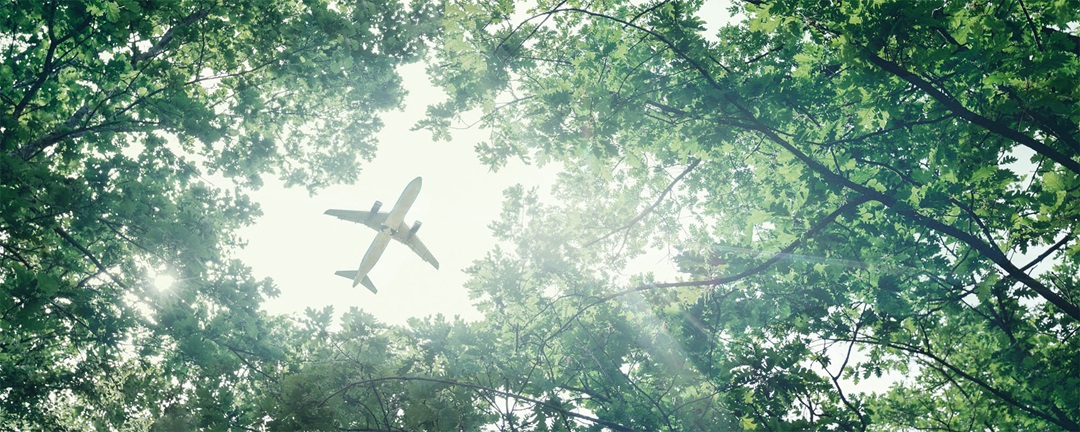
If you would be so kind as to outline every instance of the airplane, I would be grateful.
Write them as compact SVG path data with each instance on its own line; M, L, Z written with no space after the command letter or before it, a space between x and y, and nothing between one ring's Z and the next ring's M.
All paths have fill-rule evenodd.
M438 269L439 263L415 234L423 224L417 220L411 227L403 221L405 215L415 200L422 186L421 177L417 177L408 184L389 213L379 211L382 205L381 201L375 201L370 211L331 209L324 212L340 219L363 224L379 232L365 254L358 269L354 271L348 270L338 271L334 274L354 280L352 287L361 284L373 293L378 292L368 275L392 239L396 240L406 245L424 260Z

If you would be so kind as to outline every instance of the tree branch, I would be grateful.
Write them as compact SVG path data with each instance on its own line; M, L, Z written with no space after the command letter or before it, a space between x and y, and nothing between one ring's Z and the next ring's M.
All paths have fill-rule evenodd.
M866 56L871 62L888 72L906 81L922 90L959 117L990 131L1023 145L1052 160L1075 173L1080 174L1080 162L1075 160L1044 143L1013 129L975 113L965 107L958 101L937 88L931 83L916 74L909 71L898 64L884 59L872 52L867 51Z
M109 272L107 268L85 247L64 230L58 227L57 227L52 230L67 242L78 250L97 267L100 272L105 274L118 285L126 290L130 290L130 287L116 276Z
M924 349L906 344L870 338L862 338L853 337L834 340L868 343L884 346L919 355L932 360L952 372L1003 400L1003 401L1039 418L1046 420L1067 430L1080 430L1080 424L1070 419L1062 417L1056 417L1024 404L1011 395L966 372L942 358Z
M610 237L616 233L630 228L654 210L672 190L676 184L697 166L702 161L695 158L679 175L675 177L661 193L655 201L636 216L627 222L622 226L612 230L606 234L583 245L582 247L586 248L591 246Z
M737 281L761 272L790 254L799 247L807 240L813 237L839 217L865 203L871 201L867 196L858 196L845 203L825 217L807 231L804 235L787 246L767 260L758 265L734 275L704 280L647 284L603 296L580 309L573 315L558 329L551 334L557 334L562 332L582 314L593 307L616 298L635 293L667 288L711 286L721 285Z
M1027 264L1020 268L1024 271L1038 264L1055 251L1068 244L1068 242L1074 238L1074 235L1070 233L1065 236L1037 257Z
M1065 299L1031 276L1017 268L996 245L987 244L974 235L953 226L921 214L913 207L877 190L850 180L832 171L821 163L811 158L756 119L749 110L729 98L729 102L744 112L747 117L758 123L757 130L772 141L791 153L828 182L853 190L869 198L882 204L894 212L927 227L943 233L966 244L996 264L1012 277L1029 287L1045 299L1076 320L1080 320L1080 307Z
M54 65L56 50L61 43L65 42L72 37L78 32L84 29L90 24L91 18L88 16L68 34L58 39L53 33L53 26L51 21L51 17L46 29L49 43L40 73L36 79L12 111L11 118L17 121L28 104L33 99L44 84L56 72ZM53 4L54 11L55 13L55 4Z
M191 24L208 16L210 8L197 11L185 17L179 21L173 26L168 29L148 51L144 52L134 52L130 63L134 66L143 61L154 57L161 53L174 38L177 29Z
M1039 33L1023 0L1019 0L1019 3L1024 13L1026 19L1039 51L1043 50L1042 42L1039 36Z
M832 375L822 360L822 368L829 377L833 384L841 401L847 408L855 413L861 424L861 430L865 431L869 427L870 419L849 401L840 385L839 380L851 358L852 350L856 342L850 341L846 351L845 357L836 375ZM856 322L852 333L854 338L858 335L862 322Z

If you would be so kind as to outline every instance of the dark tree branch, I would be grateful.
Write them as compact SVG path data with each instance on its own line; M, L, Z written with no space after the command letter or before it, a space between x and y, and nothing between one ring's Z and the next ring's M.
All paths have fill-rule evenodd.
M1078 125L1072 122L1066 121L1061 121L1052 114L1046 115L1031 108L1029 105L1014 88L1004 85L999 85L998 88L1005 92L1011 98L1016 101L1021 109L1044 129L1063 142L1070 148L1080 151L1080 142L1076 139Z
M50 16L50 23L46 24L47 35L49 40L49 45L42 66L37 78L23 96L12 112L11 118L16 120L21 116L23 111L41 88L57 70L54 63L57 48L63 43L74 36L78 32L86 28L91 23L91 17L88 16L68 34L60 38L56 38L53 32L53 24ZM55 3L53 7L55 10Z
M524 25L531 20L526 20L521 22L511 31L504 37L499 42L492 51L494 53L498 53L511 36L521 30ZM522 38L521 42L516 49L521 49L525 44L547 21L550 17L550 15L545 17L541 22L537 24L530 30L529 34ZM567 2L564 0L555 6L556 9Z
M1062 247L1068 244L1068 242L1076 238L1073 233L1068 234L1026 265L1020 269L1024 271L1040 263L1047 257Z
M1080 37L1060 30L1048 27L1043 27L1040 32L1049 37L1062 37L1071 44L1068 51L1075 55L1080 55Z
M211 8L207 8L195 12L185 17L168 29L148 51L144 52L134 52L130 63L134 66L145 60L155 57L162 52L175 37L177 29L190 25L208 16Z
M73 139L91 133L105 131L119 133L142 131L145 127L156 126L155 122L128 120L114 121L76 129L71 129L68 125L79 120L75 116L82 116L87 105L84 105L75 115L62 125L60 129L27 144L16 151L16 155L28 161L50 147L66 139Z
M78 317L62 306L58 304L51 298L47 299L48 303L58 310L64 315L82 327L96 339L100 340L102 336L97 333L94 329L90 327L88 323L82 319Z
M836 339L842 341L853 341L863 343L869 343L887 347L919 355L931 360L971 383L998 397L1003 401L1039 418L1046 420L1067 430L1080 430L1080 424L1066 417L1058 417L1042 411L1023 403L1010 394L989 384L985 381L973 375L968 373L937 355L924 349L911 345L868 337L869 338L860 338L855 337L849 338Z
M1023 145L1052 160L1075 173L1080 174L1080 162L1042 142L1004 125L975 113L965 107L958 101L918 75L909 71L898 64L884 59L872 52L867 52L866 56L870 61L884 70L906 81L922 90L959 117L990 131Z
M78 250L89 260L95 265L100 272L106 275L118 285L126 290L130 290L129 286L116 276L109 272L106 266L101 263L86 247L81 244L63 229L57 227L52 230L59 235L63 239Z
M886 135L898 130L909 128L916 125L929 125L954 118L954 114L948 114L934 119L918 120L904 123L885 128L859 136L851 138L845 138L831 141L823 142L817 145L828 147L833 146L838 144L853 143L865 140L877 136Z
M1036 46L1039 51L1043 51L1043 48L1039 33L1023 0L1019 0L1019 3L1023 11L1028 24L1031 31L1034 39L1036 43Z
M1031 276L1017 268L996 245L987 244L976 236L956 227L920 213L915 208L873 188L854 182L832 171L824 165L805 154L755 118L758 125L757 130L792 154L830 183L850 189L882 204L894 212L915 222L959 240L996 264L1012 277L1030 288L1074 319L1080 320L1080 307L1064 298ZM748 118L754 118L751 112L738 104L733 100L728 101L734 105L739 107Z
M16 150L15 155L25 160L29 160L42 149L46 148L51 145L61 140L74 134L73 130L77 124L83 121L90 108L90 104L84 102L83 105L55 130L42 137L30 142Z
M278 383L278 379L275 377L270 375L252 363L242 354L242 350L235 348L229 344L216 340L214 341L227 349L246 366L253 371L263 376L271 381L271 382ZM251 354L245 351L244 353Z
M692 60L671 41L655 31L614 16L596 12L585 9L571 7L561 9L555 8L532 17L530 20L541 16L564 12L574 12L598 18L606 19L615 22L644 33L660 41L670 49L675 54L687 60L704 75L706 72L697 62ZM714 60L715 63L728 74L733 74L732 70L726 66Z

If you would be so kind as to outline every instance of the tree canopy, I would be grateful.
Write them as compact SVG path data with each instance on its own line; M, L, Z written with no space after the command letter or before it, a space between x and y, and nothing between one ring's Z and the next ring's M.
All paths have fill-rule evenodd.
M354 178L356 163L372 158L380 111L397 108L404 93L394 67L420 59L428 38L437 27L439 10L432 5L403 6L397 2L251 1L56 1L16 0L0 4L0 332L0 430L133 428L182 410L199 426L215 429L256 423L253 412L237 409L236 375L249 357L274 357L258 302L277 290L269 280L259 281L228 252L239 245L233 230L252 221L260 212L244 193L269 173L289 183L313 188ZM152 289L151 275L166 271L185 282L165 294Z
M504 221L494 227L513 247L496 251L474 267L474 293L489 310L488 320L530 347L534 357L524 365L548 372L531 391L567 400L631 429L721 429L1079 429L1078 342L1080 251L1077 230L1080 190L1078 5L1074 2L856 2L746 1L733 6L743 18L710 34L698 12L701 2L543 2L520 17L510 4L457 2L447 7L438 79L456 97L433 109L428 126L438 131L465 109L480 108L493 136L477 152L496 168L510 157L569 166L555 194L560 203L546 205L522 190L511 195ZM669 251L684 276L675 281L620 277L628 258L647 249ZM850 383L884 374L894 378L890 389L872 394L851 391Z
M702 14L703 1L607 2L448 2L444 5L267 0L256 2L15 2L0 14L1 191L0 422L1 429L494 430L1080 430L1080 131L1080 4L1075 1L955 2L750 0L732 5L733 21L719 26ZM243 194L268 173L310 188L352 179L348 165L371 156L378 111L398 106L402 92L393 66L422 58L449 99L430 107L421 127L446 140L454 123L478 113L491 138L477 148L478 157L496 170L514 158L564 168L548 200L524 186L507 190L502 215L491 226L501 244L468 269L468 288L485 318L473 323L433 316L390 327L359 311L347 311L335 329L331 309L311 310L300 320L262 315L258 301L276 290L271 281L258 281L227 253L239 245L233 231L259 214ZM188 283L168 294L150 289L147 273L169 267ZM660 252L676 271L635 274L634 259ZM219 188L206 177L231 179ZM890 383L866 392L866 382Z

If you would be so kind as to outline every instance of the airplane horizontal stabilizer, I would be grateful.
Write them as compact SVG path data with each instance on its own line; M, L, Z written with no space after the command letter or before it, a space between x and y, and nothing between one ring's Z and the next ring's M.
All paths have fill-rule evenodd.
M329 209L323 213L344 220L363 224L375 230L380 230L383 223L388 216L388 213L382 212L374 212L353 210L333 209Z
M353 270L342 270L334 272L336 275L344 277L351 280L354 280L357 273L357 271ZM359 283L368 289L373 293L377 293L377 290L372 282L369 277L365 276Z

